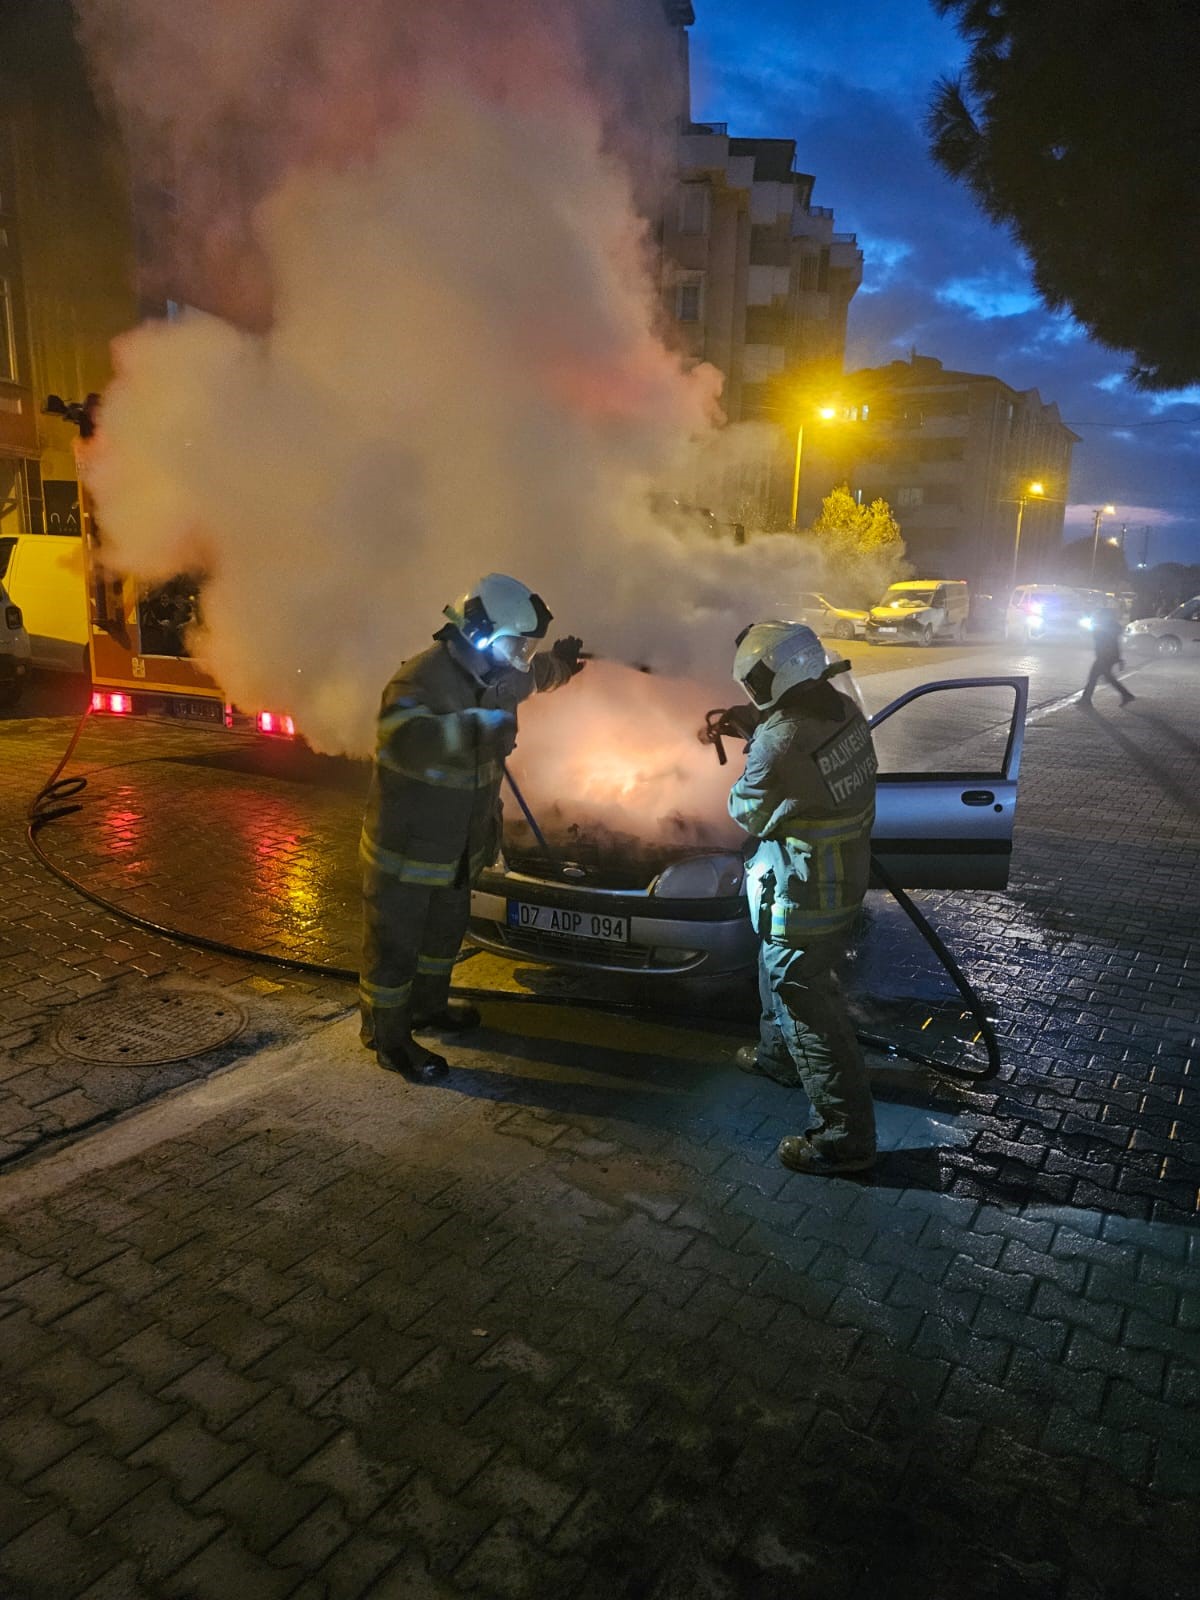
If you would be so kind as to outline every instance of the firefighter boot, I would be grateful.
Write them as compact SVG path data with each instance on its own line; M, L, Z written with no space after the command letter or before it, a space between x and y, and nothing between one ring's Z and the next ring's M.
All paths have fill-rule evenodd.
M742 1071L768 1078L787 1087L799 1087L799 1076L791 1060L778 1061L760 1055L760 1046L748 1044L739 1048L735 1057L736 1064Z
M445 1006L435 1011L418 1015L413 1019L413 1030L419 1032L431 1032L443 1034L459 1034L473 1030L479 1026L482 1016L476 1007L461 1002L447 1001Z
M433 1082L445 1076L448 1070L448 1065L445 1059L416 1041L410 1034L390 1040L387 1049L377 1047L376 1058L379 1066L385 1070L397 1073L410 1082L417 1083Z
M792 1171L819 1176L839 1176L869 1172L875 1165L875 1153L857 1157L852 1156L824 1155L815 1147L807 1135L787 1135L783 1139L778 1147L777 1155L780 1162Z

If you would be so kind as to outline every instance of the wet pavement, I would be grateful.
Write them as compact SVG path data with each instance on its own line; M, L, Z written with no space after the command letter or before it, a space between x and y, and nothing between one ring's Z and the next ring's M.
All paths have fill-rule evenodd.
M358 1045L347 986L189 949L92 908L30 859L21 813L69 734L62 716L0 724L0 1049L4 1052L0 1259L0 1592L13 1597L563 1595L1191 1596L1198 1592L1200 1269L1196 851L1200 830L1194 667L1158 661L1136 673L1130 710L1053 708L1078 677L1062 656L1039 668L1008 893L919 896L993 1010L1006 1064L995 1083L966 1088L874 1059L884 1156L869 1181L819 1182L785 1173L772 1151L801 1118L794 1094L733 1070L738 998L688 994L670 1023L546 1003L587 998L581 980L481 955L464 964L462 982L499 991L444 1090L415 1090L374 1069ZM362 770L196 729L94 722L79 745L85 805L41 836L55 863L98 893L158 923L339 966L353 961ZM848 976L864 1024L962 1064L980 1059L958 999L896 910L875 895ZM62 1020L74 1003L173 989L236 1002L248 1020L238 1039L190 1059L141 1068L87 1065L62 1053ZM947 676L978 669L952 647L927 654Z

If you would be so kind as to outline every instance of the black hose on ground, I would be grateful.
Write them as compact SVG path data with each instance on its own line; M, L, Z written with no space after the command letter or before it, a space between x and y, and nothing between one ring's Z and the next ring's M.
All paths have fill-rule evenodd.
M268 953L156 923L109 900L90 889L49 857L38 840L41 830L51 822L80 811L88 777L80 775L64 779L61 775L76 747L92 708L84 711L56 768L30 804L26 838L37 860L53 876L96 907L140 930L198 949L280 969L358 985L357 970ZM995 1077L1001 1064L997 1039L982 1003L942 939L911 899L872 857L873 870L936 955L971 1010L988 1055L987 1066L976 1069L957 1067L860 1030L859 1043L961 1083L980 1083ZM457 998L476 1001L585 1010L695 1025L695 1014L677 1009L599 998L572 996L545 997L534 994L456 986L450 992ZM504 773L536 837L543 838L523 797L506 768Z

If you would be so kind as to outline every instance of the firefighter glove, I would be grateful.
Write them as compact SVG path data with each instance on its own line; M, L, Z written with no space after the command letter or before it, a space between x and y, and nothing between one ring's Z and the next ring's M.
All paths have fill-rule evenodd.
M566 636L555 641L551 647L551 654L568 668L572 676L578 674L587 662L582 658L583 642L581 638L574 636Z
M510 712L497 709L476 712L484 730L484 735L493 742L498 756L502 759L508 756L515 747L517 728L516 717Z

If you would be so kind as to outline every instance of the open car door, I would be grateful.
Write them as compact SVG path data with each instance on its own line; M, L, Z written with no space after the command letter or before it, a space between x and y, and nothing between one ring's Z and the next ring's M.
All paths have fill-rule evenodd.
M1001 890L1007 888L1028 695L1027 676L956 679L927 683L910 690L869 719L879 764L872 849L885 871L902 887Z

